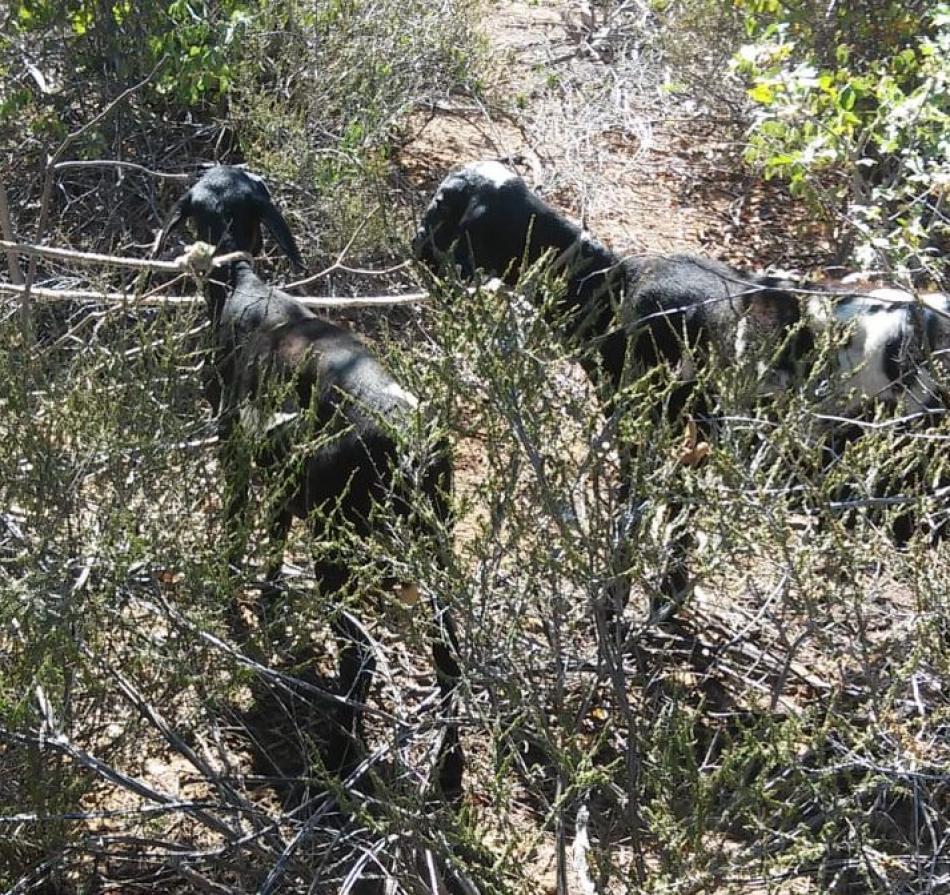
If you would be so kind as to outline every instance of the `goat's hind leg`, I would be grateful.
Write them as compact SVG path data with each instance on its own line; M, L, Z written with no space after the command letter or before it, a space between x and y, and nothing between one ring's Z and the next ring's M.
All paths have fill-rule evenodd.
M462 672L458 663L458 641L454 621L448 610L434 594L431 599L432 613L430 641L440 694L440 715L446 720L437 758L436 775L438 788L443 798L451 804L457 805L461 798L464 769L464 756L460 741L458 723L454 718L458 710L457 696Z
M376 667L371 641L362 624L342 606L335 610L332 627L339 643L339 694L345 701L340 704L337 716L337 726L329 744L330 764L342 777L353 770L361 750L363 712ZM342 595L350 577L344 567L325 564L316 569L323 593L327 596Z

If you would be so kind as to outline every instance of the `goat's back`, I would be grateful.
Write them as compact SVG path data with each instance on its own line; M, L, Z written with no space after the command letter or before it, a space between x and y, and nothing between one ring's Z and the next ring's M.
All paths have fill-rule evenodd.
M321 507L324 515L334 508L363 530L373 504L391 502L400 513L410 512L405 483L398 481L403 473L431 494L449 491L451 474L447 444L434 446L429 457L418 457L424 469L414 470L415 457L406 454L418 400L397 382L362 341L347 330L323 320L314 318L255 332L244 347L240 390L246 407L265 408L252 419L258 433L266 436L267 449L260 459L265 465L288 464L297 470L289 504L294 514L305 518Z
M244 261L233 265L230 284L213 283L212 288L223 293L216 325L219 330L217 336L220 340L233 344L239 343L252 334L264 329L275 329L282 326L299 324L317 319L311 311L288 294L263 282Z

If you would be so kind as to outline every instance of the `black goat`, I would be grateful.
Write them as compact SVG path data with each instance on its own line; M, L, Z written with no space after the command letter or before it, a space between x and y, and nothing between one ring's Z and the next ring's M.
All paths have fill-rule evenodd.
M728 359L753 342L758 345L772 332L788 334L800 317L797 304L775 281L748 277L717 262L689 255L619 257L533 193L521 178L496 161L471 164L443 180L425 212L413 244L415 256L432 268L445 258L455 263L466 278L478 268L514 283L524 271L547 254L554 269L566 275L566 291L556 314L573 347L592 346L596 350L582 353L581 359L605 400L619 390L628 364L636 374L665 361L685 379L691 379L691 353L711 346ZM797 352L791 345L778 360L780 367L790 369Z
M413 243L416 256L431 268L444 258L454 262L466 278L478 268L514 283L523 271L549 253L553 267L566 273L566 291L557 315L567 323L567 335L577 344L596 348L582 357L594 379L609 395L621 385L625 364L636 374L665 361L685 380L692 379L692 352L712 348L726 361L769 356L757 369L759 393L784 390L807 361L817 341L831 329L848 330L846 341L835 351L833 369L842 382L826 403L826 408L840 413L854 412L861 403L875 398L910 412L943 406L944 400L924 362L924 355L936 355L939 366L950 371L950 298L940 292L916 298L901 290L803 289L786 278L743 274L718 262L685 254L666 256L617 256L533 193L519 176L495 161L469 165L443 180L425 212ZM769 348L783 348L776 357Z
M270 531L279 548L266 578L272 583L280 571L284 541L293 517L305 519L320 550L315 552L316 576L324 593L341 593L353 578L345 558L332 547L343 524L361 535L371 534L375 507L388 505L439 551L446 549L439 528L448 522L452 472L448 446L442 439L423 456L415 456L399 436L411 431L418 401L395 381L364 343L346 330L320 319L290 296L262 282L247 260L236 260L209 278L205 292L213 331L214 364L207 395L218 416L223 468L226 477L229 562L238 563L242 557L249 484L248 434L257 443L252 452L257 463L282 470ZM214 245L218 253L257 250L261 241L260 223L266 224L295 265L303 266L293 237L260 178L236 168L220 166L208 171L177 203L164 223L159 245L169 230L189 218L199 238ZM341 610L334 615L333 626L341 642L340 685L347 702L342 713L343 742L337 744L344 761L361 726L361 711L375 669L371 649L361 626ZM455 632L449 612L433 594L432 649L445 713L453 713L459 673ZM440 749L439 784L444 795L455 800L461 790L463 763L456 725L449 724Z
M551 268L565 276L565 291L555 312L562 333L571 348L580 349L580 358L606 409L611 406L627 377L635 377L663 362L669 364L681 382L665 407L657 405L653 412L679 418L689 399L701 413L693 384L695 359L709 349L730 359L754 346L762 350L784 346L775 364L790 373L800 349L794 324L799 318L798 303L772 281L757 281L716 262L687 255L620 258L534 194L521 178L497 162L472 164L444 179L427 208L413 242L414 255L431 268L446 259L458 266L463 276L471 276L477 268L512 282L542 257L549 256ZM670 599L679 599L686 586L686 573L680 556L659 586ZM628 451L621 445L621 501L627 503L632 476ZM782 337L772 345L766 344L773 333Z

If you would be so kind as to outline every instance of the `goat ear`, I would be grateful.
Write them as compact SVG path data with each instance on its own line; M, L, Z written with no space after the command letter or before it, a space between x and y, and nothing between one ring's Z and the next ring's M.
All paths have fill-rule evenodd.
M191 192L189 189L176 203L165 219L152 247L151 256L155 257L160 251L169 233L180 224L191 213Z
M284 218L273 204L269 201L264 201L261 208L262 219L281 248L298 270L303 270L304 266L300 253L293 236Z

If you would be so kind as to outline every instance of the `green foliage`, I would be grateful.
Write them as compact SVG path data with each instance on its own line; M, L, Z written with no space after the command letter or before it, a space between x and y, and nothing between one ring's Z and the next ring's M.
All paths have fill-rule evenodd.
M246 0L190 3L183 0L167 0L135 6L128 0L113 3L102 0L17 0L11 19L16 38L27 41L56 34L65 50L60 76L94 79L105 73L122 86L129 86L160 65L160 69L151 86L155 93L181 105L194 106L214 102L229 90L234 62L240 52L241 38L255 4ZM0 116L6 117L24 106L24 91L15 91L0 108Z
M779 176L788 180L792 193L807 197L835 226L844 245L854 244L855 257L863 266L927 267L935 277L945 270L942 259L931 255L947 246L946 194L950 179L950 9L940 2L828 4L799 0L740 0L749 42L735 57L735 68L752 83L748 93L756 110L747 158L761 165L767 177Z

